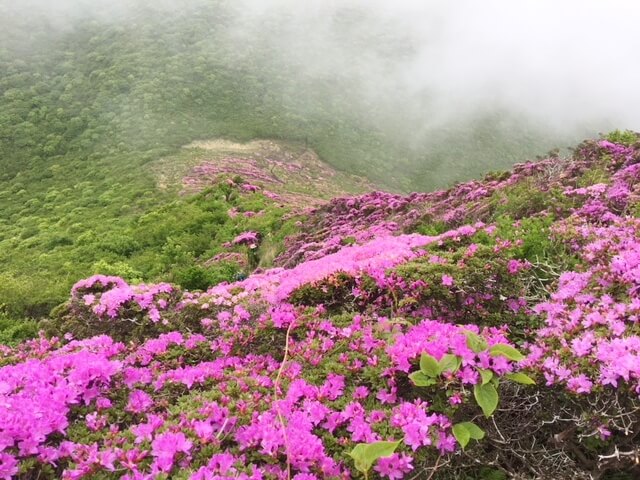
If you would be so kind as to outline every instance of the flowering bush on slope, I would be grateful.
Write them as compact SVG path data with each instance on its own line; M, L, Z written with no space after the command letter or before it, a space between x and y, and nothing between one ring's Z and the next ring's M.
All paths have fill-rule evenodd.
M403 438L405 452L398 459L409 472L413 455L445 454L456 449L448 416L431 411L429 403L421 399L409 400L400 397L393 375L404 370L423 353L440 354L444 334L451 339L453 352L458 354L467 366L446 381L453 392L478 382L479 375L465 370L474 363L500 376L514 369L511 361L471 353L465 345L465 336L461 328L427 320L408 331L392 349L387 343L398 327L387 319L357 318L349 326L339 327L323 319L320 311L296 318L304 326L289 346L289 359L282 370L280 360L268 355L226 355L210 349L215 342L203 335L185 336L175 331L129 349L102 336L43 352L40 360L32 359L1 369L8 381L3 393L11 408L0 411L7 478L17 473L17 461L35 459L44 473L53 470L48 465L64 466L62 478L91 478L99 472L115 472L128 479L192 468L191 478L206 478L221 473L219 460L250 478L285 478L286 469L309 475L301 478L344 477L351 467L338 452L360 442L373 442L388 438ZM507 343L502 333L485 333L488 343ZM313 372L323 358L330 360L331 371ZM451 409L463 400L461 393L451 393ZM287 464L274 465L270 459L287 458ZM77 419L69 428L67 417ZM199 362L190 364L196 353ZM35 468L33 461L22 464Z
M378 236L425 229L432 233L439 233L464 224L491 220L497 214L506 213L518 218L524 218L544 210L550 213L565 213L573 200L562 195L563 190L575 187L582 177L595 171L604 164L613 180L621 189L619 195L624 195L627 187L616 181L637 169L638 146L620 145L607 140L585 142L577 147L575 156L570 159L550 158L534 162L517 164L509 171L488 174L484 180L474 180L458 184L449 189L426 193L415 193L405 196L383 192L373 192L359 196L337 198L319 208L304 221L299 233L287 239L287 249L275 260L279 265L290 267L302 261L321 258L340 249L347 242L364 243ZM632 178L626 182L633 184Z
M527 362L533 365L540 362L547 384L564 383L571 390L581 394L605 387L619 387L623 383L640 395L640 330L638 326L640 307L640 220L619 214L625 212L638 197L634 192L640 178L640 169L632 148L605 141L598 142L600 147L613 155L613 160L622 167L611 176L611 186L603 183L565 191L567 195L585 197L586 201L569 217L554 226L555 235L573 245L581 260L582 271L566 271L560 276L557 288L548 301L536 305L535 312L545 315L546 325L537 332L539 339L531 348L531 354Z
M322 477L342 477L352 469L345 453L356 444L403 438L398 454L378 468L393 478L393 472L410 472L414 455L426 457L455 451L451 418L439 410L432 410L428 401L401 393L398 382L427 354L441 360L443 353L459 357L460 365L435 379L432 385L447 385L442 401L448 402L447 412L454 412L469 399L465 391L479 381L478 369L501 376L514 371L513 361L479 352L479 357L465 346L467 332L479 332L477 326L459 327L438 321L422 320L409 330L387 317L372 315L355 316L338 321L327 318L323 307L294 307L285 300L296 287L339 271L355 276L366 274L384 281L386 269L421 254L415 247L449 239L456 242L480 230L482 226L461 229L436 238L414 235L380 238L364 246L349 247L329 258L324 270L299 266L287 272L288 282L283 281L281 269L231 285L220 286L200 295L188 294L174 313L188 315L196 305L202 333L186 337L174 331L138 345L115 344L102 353L104 361L119 352L117 372L105 394L91 385L93 395L77 408L80 421L64 440L40 436L32 451L14 450L18 443L8 443L5 448L16 459L35 459L44 465L50 458L65 478L89 477L100 471L130 471L128 475L159 474L180 468L193 470L193 479L220 473L213 452L227 455L233 465L247 465L244 474L282 477L286 471ZM100 277L82 281L75 287L72 303L88 307L84 314L98 317L94 321L113 322L119 314L126 316L131 307L117 293L130 288L120 280ZM282 336L261 355L255 345L287 328L296 333L287 339L287 362L281 363ZM496 344L511 345L501 330L483 332L487 349ZM48 363L78 341L40 354ZM189 414L165 409L175 402L190 405ZM271 458L286 457L286 467L271 465ZM104 287L111 288L87 300L88 290L99 293ZM111 424L106 438L97 434ZM78 439L95 438L88 446ZM137 302L138 297L125 295L126 300ZM450 342L451 352L442 350ZM48 457L42 455L40 449L47 449Z
M164 314L179 300L180 290L170 284L164 283L153 285L130 285L119 277L100 275L95 275L75 283L72 289L70 303L58 312L59 320L54 330L63 333L70 331L77 336L85 337L89 335L108 334L117 339L143 338L167 329L168 322Z
M460 185L447 193L426 194L432 199L467 199L474 210L484 201L502 215L492 224L477 222L430 235L402 234L391 226L382 234L333 245L330 236L323 257L252 275L240 282L219 285L206 292L181 292L169 286L131 286L115 277L95 277L78 283L66 308L55 321L79 338L105 327L112 334L78 340L40 339L12 348L3 346L0 367L0 478L124 478L260 479L436 478L529 473L531 478L585 478L612 469L633 468L634 440L640 421L638 358L639 222L627 214L637 206L637 147L604 141L580 147L574 164L563 165L549 181L551 160L520 166L508 177ZM513 187L524 175L557 185L563 208L550 208L542 201L534 219L514 220L508 212L523 211L520 197L512 210ZM409 219L393 196L378 195L374 208L359 206L376 219L380 208ZM355 232L365 225L357 214L347 222L336 220L336 232ZM598 167L607 173L590 183L590 169ZM539 229L550 223L552 236Z
M536 312L545 315L547 325L537 332L542 341L532 346L532 354L528 361L533 364L544 359L542 366L548 384L559 382L566 383L570 389L580 393L589 393L593 388L607 386L618 387L621 382L629 384L636 393L640 395L640 330L639 326L640 300L637 295L640 288L640 244L638 237L640 222L636 219L615 218L607 226L581 226L580 254L587 269L582 272L564 272L560 277L557 291L552 294L550 300L535 306Z

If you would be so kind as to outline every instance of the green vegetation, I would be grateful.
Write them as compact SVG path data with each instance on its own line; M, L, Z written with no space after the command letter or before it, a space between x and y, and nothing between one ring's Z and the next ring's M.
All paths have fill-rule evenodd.
M96 8L91 17L65 18L62 26L52 26L44 13L4 11L6 28L0 33L0 273L0 300L14 316L40 317L65 298L73 281L97 271L120 273L132 280L173 280L199 288L232 275L227 265L214 271L193 264L193 259L204 259L214 244L237 226L225 225L224 214L228 205L210 197L178 198L176 185L159 190L156 161L188 155L178 150L195 139L226 138L242 142L258 138L285 139L315 150L322 159L343 170L362 175L387 188L399 190L427 189L504 166L557 142L521 128L516 118L506 130L504 116L499 115L422 138L414 138L415 114L384 107L392 104L389 98L379 98L379 106L369 104L360 94L362 86L355 67L345 67L336 78L312 73L313 43L298 48L288 57L274 40L280 31L292 28L282 16L267 17L251 36L236 30L241 15L235 2L220 0L212 2L185 2L183 10L170 14L143 1L135 2L123 16ZM407 46L393 40L388 27L379 25L370 32L357 28L359 16L344 14L335 20L333 42L352 41L393 69L396 59L407 53ZM262 220L269 225L279 212Z
M637 141L637 134L630 130L614 130L606 135L605 137L608 141L628 146L634 145Z
M18 320L11 318L0 311L0 345L14 345L36 336L38 331L38 327L36 322L31 320Z
M108 214L76 223L72 211L69 220L44 229L31 239L9 239L8 243L14 242L12 264L21 275L5 274L0 290L7 306L7 312L15 316L21 315L34 316L46 315L51 308L65 299L72 283L84 276L94 273L118 275L132 282L159 280L171 281L190 289L202 289L225 280L232 280L244 268L241 262L206 262L217 254L229 251L222 245L244 231L255 230L269 238L273 248L277 249L281 242L283 233L287 231L282 217L286 210L259 194L243 195L235 193L229 196L224 183L189 197L173 199L142 214L129 214L117 219L109 219ZM44 268L59 276L55 281L37 274L37 268ZM247 217L241 214L246 211L263 211L261 215ZM84 227L81 234L75 235L74 226L81 222ZM241 213L233 219L226 213L233 208ZM44 250L33 263L33 254L39 250ZM59 233L55 227L62 227Z

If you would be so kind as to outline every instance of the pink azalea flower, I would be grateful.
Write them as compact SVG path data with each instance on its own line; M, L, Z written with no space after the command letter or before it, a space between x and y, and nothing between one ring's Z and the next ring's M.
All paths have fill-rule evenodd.
M413 470L412 457L405 454L394 453L394 454L388 457L383 457L378 459L376 466L374 466L374 470L378 472L383 477L393 480L399 480L405 477L406 474Z

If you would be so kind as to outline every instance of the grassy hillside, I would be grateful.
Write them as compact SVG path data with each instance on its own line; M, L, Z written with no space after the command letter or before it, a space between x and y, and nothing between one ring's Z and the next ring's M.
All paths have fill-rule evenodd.
M294 221L283 218L289 212L302 213L304 209L337 195L361 192L372 187L366 180L336 171L319 160L313 152L305 147L271 141L238 144L232 142L210 141L195 144L138 168L138 179L125 170L119 177L104 176L104 183L86 180L73 184L74 176L65 175L66 188L49 187L42 201L33 199L13 212L7 209L0 254L3 270L0 274L0 298L4 313L13 316L42 316L64 299L71 285L83 276L94 273L117 274L133 282L167 280L189 288L203 289L222 280L230 280L249 271L244 258L223 257L223 261L212 261L227 250L224 245L242 232L255 230L268 242L258 253L257 263L266 267L281 250L283 236L292 231ZM24 192L6 192L10 195L28 195Z
M292 25L285 15L266 16L251 35L244 34L238 19L243 18L236 1L186 2L179 11L162 9L162 3L138 1L122 10L97 5L82 13L52 15L26 4L18 13L8 5L0 6L4 27L0 34L0 302L7 313L38 317L63 298L70 284L104 264L125 264L144 280L172 278L179 264L159 259L152 252L174 241L196 259L207 249L220 218L229 205L203 206L201 198L176 197L177 189L159 189L153 164L184 155L181 147L195 140L225 138L238 142L260 139L284 140L307 147L338 170L368 177L371 182L391 190L423 190L510 165L517 160L545 151L556 142L501 112L421 137L414 134L421 129L416 112L393 107L397 92L372 100L364 95L358 65L373 56L387 69L398 68L412 47L399 41L391 26L378 22L372 30L357 28L363 12L342 12L331 21L329 41L353 44L363 55L338 71L324 72L313 42L291 45L286 56L277 40L283 32L303 30L305 25ZM153 241L140 237L146 219L153 218L159 232ZM359 188L345 177L340 189L347 191ZM191 234L200 239L183 240Z

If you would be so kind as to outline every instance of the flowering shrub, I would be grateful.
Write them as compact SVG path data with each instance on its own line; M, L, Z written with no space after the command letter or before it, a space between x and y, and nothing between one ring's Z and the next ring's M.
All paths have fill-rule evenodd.
M106 333L117 339L132 338L142 338L151 334L166 330L169 321L162 316L176 301L180 293L174 286L165 283L153 285L130 285L119 277L96 275L78 282L73 286L69 303L65 308L59 310L48 327L51 332L62 334L69 332L81 337L98 334Z
M258 247L259 241L259 233L251 231L247 231L235 237L232 242L233 245L247 245L250 249L254 249Z
M169 285L130 285L118 277L95 276L77 283L51 326L60 336L0 347L0 478L240 479L455 478L504 478L524 472L531 478L586 478L612 471L634 473L640 415L640 220L627 214L637 205L638 147L607 140L582 144L573 160L555 165L552 159L516 166L513 172L456 186L449 191L403 197L381 193L335 200L309 216L304 234L291 237L281 265L201 292L181 291ZM561 209L546 202L522 202L522 180L531 188L543 184L561 198ZM516 219L524 204L533 218ZM247 231L236 243L254 241ZM588 176L591 167L607 173Z

